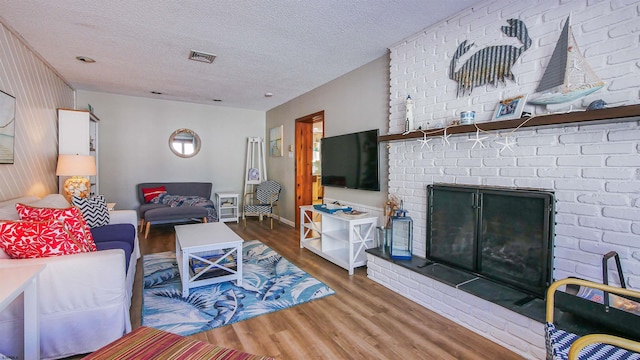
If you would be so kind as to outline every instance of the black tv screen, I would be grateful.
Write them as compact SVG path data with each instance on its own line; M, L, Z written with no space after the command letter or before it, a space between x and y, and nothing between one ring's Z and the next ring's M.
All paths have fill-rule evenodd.
M324 138L321 139L321 185L328 186L355 189L380 191L379 166L379 156L378 129L365 131Z

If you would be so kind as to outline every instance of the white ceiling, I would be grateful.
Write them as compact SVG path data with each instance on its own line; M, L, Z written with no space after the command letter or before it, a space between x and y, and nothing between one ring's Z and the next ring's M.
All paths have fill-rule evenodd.
M384 55L390 46L478 2L474 0L174 0L137 1L63 0L47 1L7 0L0 2L0 20L16 32L75 89L183 101L266 111L290 100ZM215 54L218 58L211 64L186 60L191 49ZM86 56L97 60L94 64L81 63L75 56ZM264 96L267 91L274 94L269 98ZM151 91L163 92L155 96Z

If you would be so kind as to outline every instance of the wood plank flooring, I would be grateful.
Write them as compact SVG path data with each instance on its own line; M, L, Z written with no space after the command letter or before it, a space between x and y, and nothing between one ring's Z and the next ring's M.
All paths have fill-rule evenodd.
M258 239L304 270L334 289L336 294L283 310L190 336L195 339L256 354L267 355L282 359L522 359L518 355L444 318L368 279L366 275L366 267L358 268L353 276L349 276L347 271L306 250L299 247L299 230L284 224L274 223L274 229L269 229L268 221L260 222L256 219L248 219L246 230L243 224L227 223L239 236L246 240ZM175 251L175 235L172 225L153 225L148 239L140 238L142 254L170 251ZM142 268L139 260L132 301L131 316L133 329L141 325L141 288Z

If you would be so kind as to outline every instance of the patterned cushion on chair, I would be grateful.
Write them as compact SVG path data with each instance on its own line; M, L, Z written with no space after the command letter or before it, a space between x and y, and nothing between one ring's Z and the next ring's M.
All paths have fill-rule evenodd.
M578 339L577 335L556 328L554 324L547 323L545 327L545 335L547 355L547 360L567 360L569 351L572 344ZM633 352L615 346L599 343L586 346L580 353L578 358L582 360L626 359L632 360L636 360L640 359L640 354Z
M278 201L280 190L281 192L281 185L277 182L272 180L268 180L259 184L256 188L256 197L260 203L265 204L269 204L271 201L276 202Z
M244 206L245 212L259 214L268 214L272 213L272 207L269 205L263 205L257 204L259 205L248 205Z

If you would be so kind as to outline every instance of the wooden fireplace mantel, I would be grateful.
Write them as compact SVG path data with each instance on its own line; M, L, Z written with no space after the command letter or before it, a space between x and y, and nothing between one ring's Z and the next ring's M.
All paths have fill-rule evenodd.
M537 115L530 118L526 118L488 122L466 125L460 125L447 127L447 133L452 135L456 134L473 133L477 131L477 128L483 131L491 131L531 127L539 126L558 125L585 123L593 124L610 122L633 121L640 120L640 104L586 111L579 111L566 113L543 115ZM421 130L417 130L404 134L391 134L379 136L378 141L383 142L420 138L426 135L428 137L443 136L445 128L440 129L426 129L424 134Z

